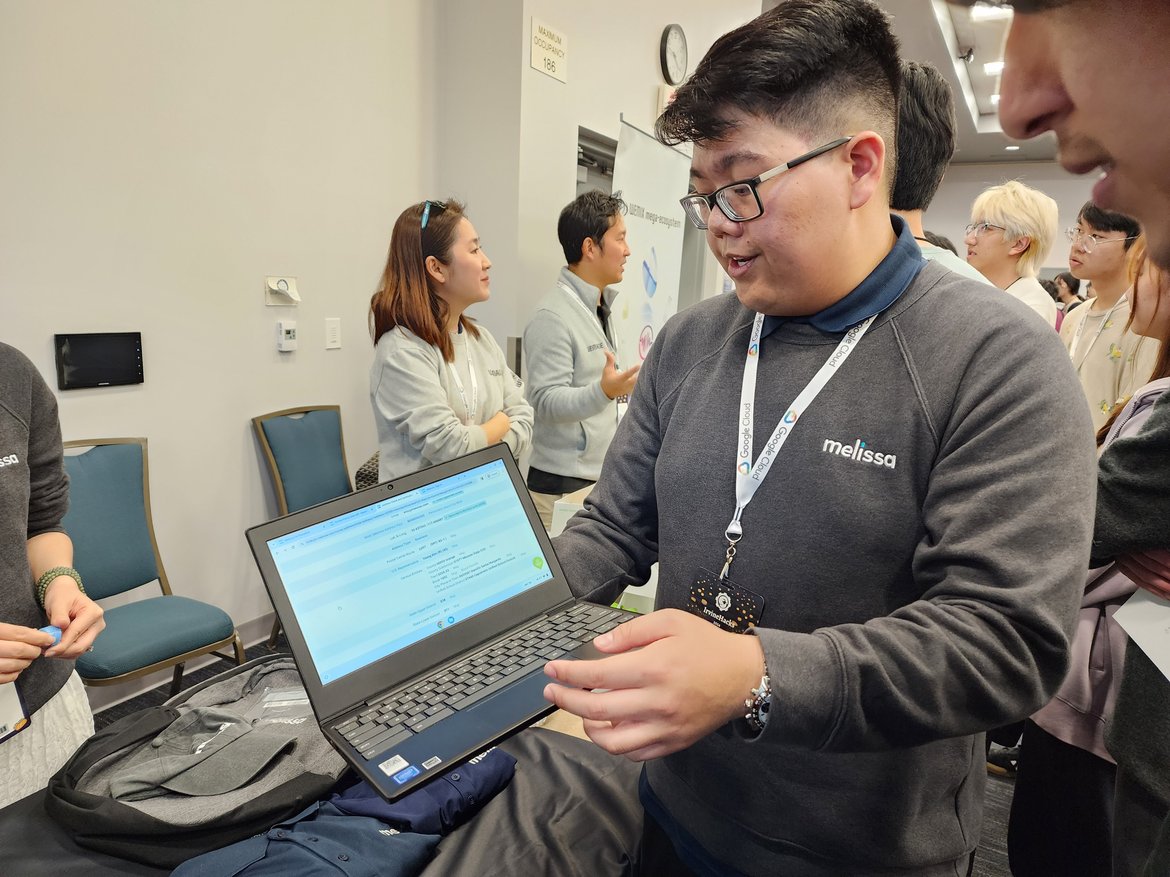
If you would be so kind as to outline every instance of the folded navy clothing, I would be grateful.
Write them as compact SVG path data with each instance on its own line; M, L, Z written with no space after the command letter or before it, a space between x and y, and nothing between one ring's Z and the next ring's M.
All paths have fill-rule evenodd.
M516 760L505 752L494 747L393 802L387 802L364 780L330 797L329 802L342 812L374 818L405 831L445 835L470 819L484 804L507 786L514 775Z
M433 856L440 837L433 834L403 833L388 827L378 820L342 813L328 803L316 803L289 820L275 826L265 833L188 860L172 872L172 877L356 877L412 877L422 871Z

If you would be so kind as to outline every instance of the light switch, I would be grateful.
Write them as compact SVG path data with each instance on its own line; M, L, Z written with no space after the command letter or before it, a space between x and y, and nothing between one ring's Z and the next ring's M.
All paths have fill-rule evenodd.
M337 349L341 348L341 323L340 318L325 318L325 349Z

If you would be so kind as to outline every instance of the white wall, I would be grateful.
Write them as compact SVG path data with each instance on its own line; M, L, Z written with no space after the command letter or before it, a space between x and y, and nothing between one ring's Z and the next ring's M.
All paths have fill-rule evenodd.
M719 36L761 14L761 0L726 0L720 3L682 3L661 0L633 3L616 0L571 4L550 0L524 0L522 81L519 231L519 285L515 297L514 321L519 330L525 325L537 300L550 288L564 257L555 234L558 212L576 196L575 165L579 125L617 140L620 130L620 117L651 134L657 114L658 89L663 82L658 58L662 29L671 22L681 24L687 36L689 73ZM569 36L568 83L562 83L529 67L529 29L532 16Z
M436 107L439 194L461 195L492 261L492 299L471 312L504 344L505 337L521 334L537 300L549 289L564 258L555 234L559 211L576 196L576 157L579 125L617 139L621 116L645 130L651 130L656 116L658 87L663 81L659 68L659 41L665 25L680 22L687 33L691 70L717 37L760 13L760 0L729 0L721 4L651 0L636 4L607 0L575 5L555 0L495 0L487 17L479 0L441 0L436 5L436 49L444 60L434 67L440 87ZM530 26L533 15L568 37L568 80L565 84L529 67Z
M1075 176L1066 172L1056 162L1032 162L1028 163L960 164L951 166L930 209L924 217L924 227L949 238L965 257L963 244L964 228L969 222L971 206L978 195L991 186L1015 179L1044 192L1056 200L1060 210L1059 234L1043 266L1062 271L1068 271L1069 243L1064 235L1064 230L1074 225L1080 209L1089 198L1095 178L1091 176Z
M250 429L250 416L298 404L338 403L342 409L351 470L377 448L366 386L371 349L365 310L382 268L392 222L404 205L434 190L430 4L425 0L349 0L342 6L311 0L204 0L200 2L0 0L0 321L0 338L25 351L55 388L51 341L54 332L142 330L146 380L142 386L58 393L65 439L137 434L149 437L152 497L158 539L174 590L217 603L240 624L272 611L243 538L244 528L274 516L275 508ZM295 309L265 308L261 288L266 274L295 274L305 303ZM301 349L288 355L275 352L274 326L277 316L297 319ZM341 317L343 349L323 350L325 317Z

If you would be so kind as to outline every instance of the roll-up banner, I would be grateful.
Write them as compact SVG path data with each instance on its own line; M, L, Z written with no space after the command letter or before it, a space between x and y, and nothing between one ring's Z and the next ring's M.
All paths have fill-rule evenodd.
M677 150L663 145L648 134L622 120L614 164L613 192L619 192L626 203L627 242L631 252L611 317L619 364L622 369L643 362L664 323L678 310L680 269L682 257L684 212L678 201L687 192L691 159Z

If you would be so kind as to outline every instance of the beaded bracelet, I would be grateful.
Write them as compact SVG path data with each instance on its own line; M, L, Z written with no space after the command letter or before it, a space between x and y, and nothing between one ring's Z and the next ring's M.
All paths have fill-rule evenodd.
M46 591L50 584L58 577L65 576L72 578L76 583L80 593L85 594L84 588L80 574L74 568L61 566L49 569L39 577L36 583L36 596L38 604L43 607Z

